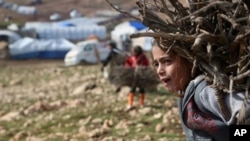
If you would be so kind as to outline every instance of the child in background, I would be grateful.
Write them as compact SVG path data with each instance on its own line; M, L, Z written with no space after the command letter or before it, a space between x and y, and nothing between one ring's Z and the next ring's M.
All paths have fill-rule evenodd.
M145 55L141 46L136 46L133 48L132 55L126 59L125 63L125 67L130 67L136 69L136 67L141 66L149 66L149 61L146 55ZM139 88L139 95L140 93L139 100L140 106L142 107L144 106L145 92L145 88L144 90L143 86L139 86L135 84L134 83L131 87L130 91L128 95L128 101L127 110L130 110L132 108L133 104L133 99L136 92L136 89ZM131 80L134 81L136 80ZM136 79L135 77L134 79Z

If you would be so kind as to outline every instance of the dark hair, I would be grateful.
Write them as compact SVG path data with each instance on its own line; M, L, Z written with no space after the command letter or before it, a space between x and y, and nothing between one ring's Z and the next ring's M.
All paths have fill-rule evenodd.
M137 56L143 53L142 47L138 45L134 47L133 52L136 56Z
M176 50L172 49L168 50L168 48L164 48L160 46L159 45L157 42L154 42L153 45L153 47L158 47L162 50L167 53L169 53L174 56L178 56L177 55L181 58L183 59L188 63L194 64L192 63L194 62L192 62L188 59L180 55ZM200 68L192 68L192 74L191 74L193 78L197 77L199 75L203 74L203 72L204 71L200 70ZM151 56L153 56L152 51L151 52Z
M109 41L108 44L109 45L110 45L112 49L117 48L117 44L113 41Z

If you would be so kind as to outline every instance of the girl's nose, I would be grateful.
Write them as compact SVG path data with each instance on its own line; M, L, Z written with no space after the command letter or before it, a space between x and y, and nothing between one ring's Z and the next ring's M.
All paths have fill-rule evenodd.
M163 65L159 65L157 69L157 74L160 76L164 74L165 73Z

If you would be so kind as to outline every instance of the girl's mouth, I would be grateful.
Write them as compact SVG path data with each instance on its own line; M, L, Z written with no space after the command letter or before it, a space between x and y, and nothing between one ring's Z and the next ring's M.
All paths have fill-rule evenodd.
M170 78L162 78L161 81L166 87L169 83L170 81Z

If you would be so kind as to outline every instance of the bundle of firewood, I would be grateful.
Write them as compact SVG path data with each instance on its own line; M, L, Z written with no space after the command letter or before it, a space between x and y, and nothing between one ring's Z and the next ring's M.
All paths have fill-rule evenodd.
M152 68L149 67L139 66L135 68L130 68L122 66L112 66L112 67L109 74L109 81L114 84L118 86L140 86L148 89L149 88L153 88L159 84L159 81L154 72Z
M194 63L193 72L198 70L203 72L207 78L207 82L213 86L216 90L216 96L222 111L226 111L224 114L227 119L230 117L230 110L224 109L225 104L223 98L225 93L231 94L235 91L246 91L246 96L245 101L247 100L250 87L250 38L250 17L249 13L250 7L250 0L187 0L187 4L186 6L178 0L138 0L136 3L140 13L140 17L135 17L127 12L120 9L115 9L140 21L149 28L152 32L138 33L131 36L133 38L146 36L153 37L157 40L158 45L167 51L173 50L190 61ZM244 102L241 113L244 113L246 102ZM244 114L241 114L242 119L244 119Z

